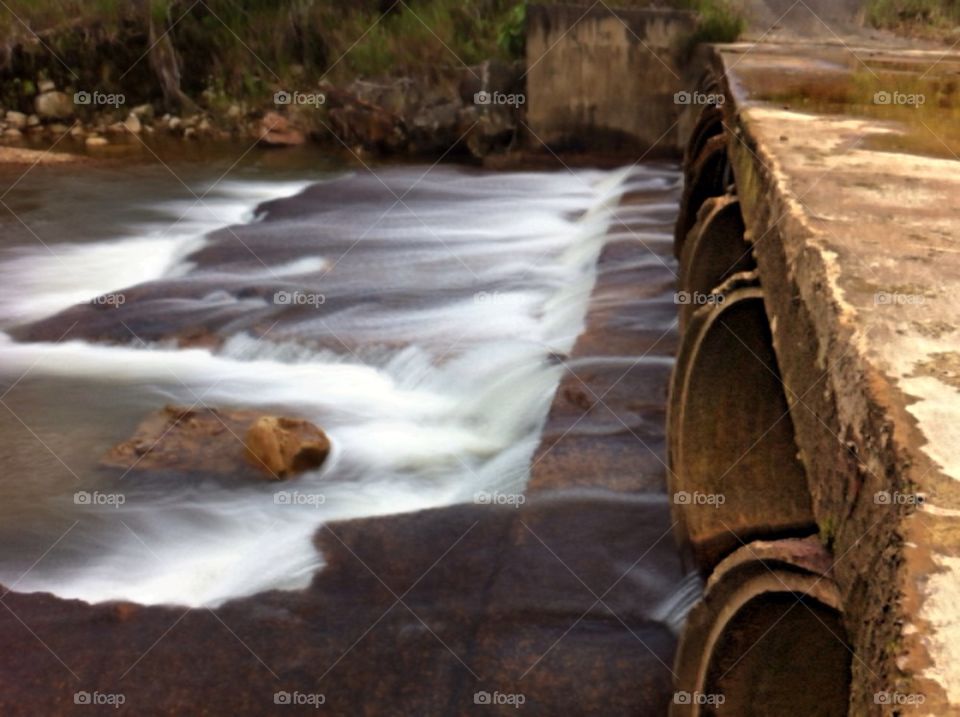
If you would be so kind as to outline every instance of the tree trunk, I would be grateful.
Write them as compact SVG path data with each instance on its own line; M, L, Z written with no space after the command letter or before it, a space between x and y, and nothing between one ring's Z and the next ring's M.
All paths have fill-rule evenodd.
M142 0L148 19L149 64L160 85L163 94L165 107L171 111L196 110L196 105L180 88L180 60L172 41L171 34L167 30L171 22L170 13L173 3L168 6L168 16L166 22L159 28L156 23L150 0Z

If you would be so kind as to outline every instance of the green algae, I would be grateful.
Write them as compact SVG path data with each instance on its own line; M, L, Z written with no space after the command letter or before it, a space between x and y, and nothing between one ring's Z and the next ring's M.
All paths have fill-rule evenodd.
M766 102L797 112L876 120L889 125L893 132L873 135L865 139L863 147L881 151L896 152L960 160L960 67L955 61L923 59L865 58L849 57L847 70L824 71L816 69L787 76L771 72L769 79L762 77L767 71L754 68L743 72L749 79L748 85L757 88L750 95L751 100Z

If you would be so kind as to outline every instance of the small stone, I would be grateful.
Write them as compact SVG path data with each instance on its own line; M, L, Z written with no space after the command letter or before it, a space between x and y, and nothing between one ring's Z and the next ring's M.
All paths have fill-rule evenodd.
M256 133L260 144L267 146L291 146L303 144L306 140L303 132L292 125L286 117L272 111L266 113L262 119Z
M11 128L19 130L25 128L27 123L27 116L23 113L15 111L8 111L5 117L7 125Z
M228 109L226 115L228 118L233 119L239 118L241 116L242 112L238 104L232 104Z
M53 123L47 128L50 133L54 135L61 135L70 131L70 128L66 125L62 123Z
M85 143L87 147L99 147L104 146L108 144L108 139L95 135L93 135L86 138Z
M32 114L28 116L26 125L28 129L29 128L38 126L40 123L40 118L36 114Z
M38 89L39 93L43 93L55 91L56 87L54 82L49 80L42 80L38 82Z
M23 135L20 129L14 128L10 128L4 131L3 135L6 139L13 140L17 140L22 139Z
M182 135L186 139L194 139L197 135L196 129L192 127L187 127Z
M153 119L154 115L154 106L148 103L145 103L132 108L132 113L141 120L146 119Z
M168 121L168 127L170 131L176 131L182 126L182 121L179 117L173 116Z
M142 124L139 118L135 113L132 112L123 123L126 130L133 134L140 134L142 130Z
M37 95L34 101L35 112L42 118L47 119L65 119L73 116L75 109L73 98L63 92L55 91L51 91Z

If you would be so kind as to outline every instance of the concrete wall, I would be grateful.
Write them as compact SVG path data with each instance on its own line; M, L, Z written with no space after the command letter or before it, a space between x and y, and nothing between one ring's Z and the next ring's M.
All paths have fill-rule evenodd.
M650 156L678 154L680 145L676 122L685 106L674 103L674 94L686 88L683 60L685 44L695 25L695 16L690 12L667 10L611 10L604 6L531 5L528 10L527 41L527 121L531 136L527 139L536 147L594 150L614 149L650 152Z

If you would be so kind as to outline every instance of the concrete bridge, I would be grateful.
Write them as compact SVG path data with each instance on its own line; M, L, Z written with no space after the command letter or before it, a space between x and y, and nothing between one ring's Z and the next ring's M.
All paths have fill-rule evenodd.
M958 53L866 38L831 37L708 47L686 61L674 50L688 23L683 14L650 12L630 16L626 33L607 26L606 50L581 50L638 77L657 76L622 101L660 110L659 126L642 121L630 138L642 148L655 136L677 137L684 151L684 192L675 234L678 318L682 336L671 381L668 416L669 487L679 540L690 547L707 582L705 594L689 615L675 662L676 692L671 715L787 715L960 714L960 452L960 340L956 318L960 283L959 220ZM531 32L562 43L563 16L541 8ZM569 106L603 107L602 89L583 81ZM582 110L577 129L590 132L605 116ZM532 89L531 120L537 122L536 92ZM642 153L663 149L650 141Z
M896 51L838 45L744 45L716 48L698 90L717 101L700 109L685 159L686 188L674 246L680 262L680 290L693 298L681 307L682 343L672 383L669 426L672 490L727 498L721 505L690 501L676 506L676 514L703 570L710 573L706 597L691 615L677 660L682 690L726 693L729 704L763 703L801 714L853 714L960 713L960 654L957 650L958 504L956 334L957 232L960 222L955 146L939 124L955 116L957 57L941 52ZM695 706L682 706L675 714L701 714Z

